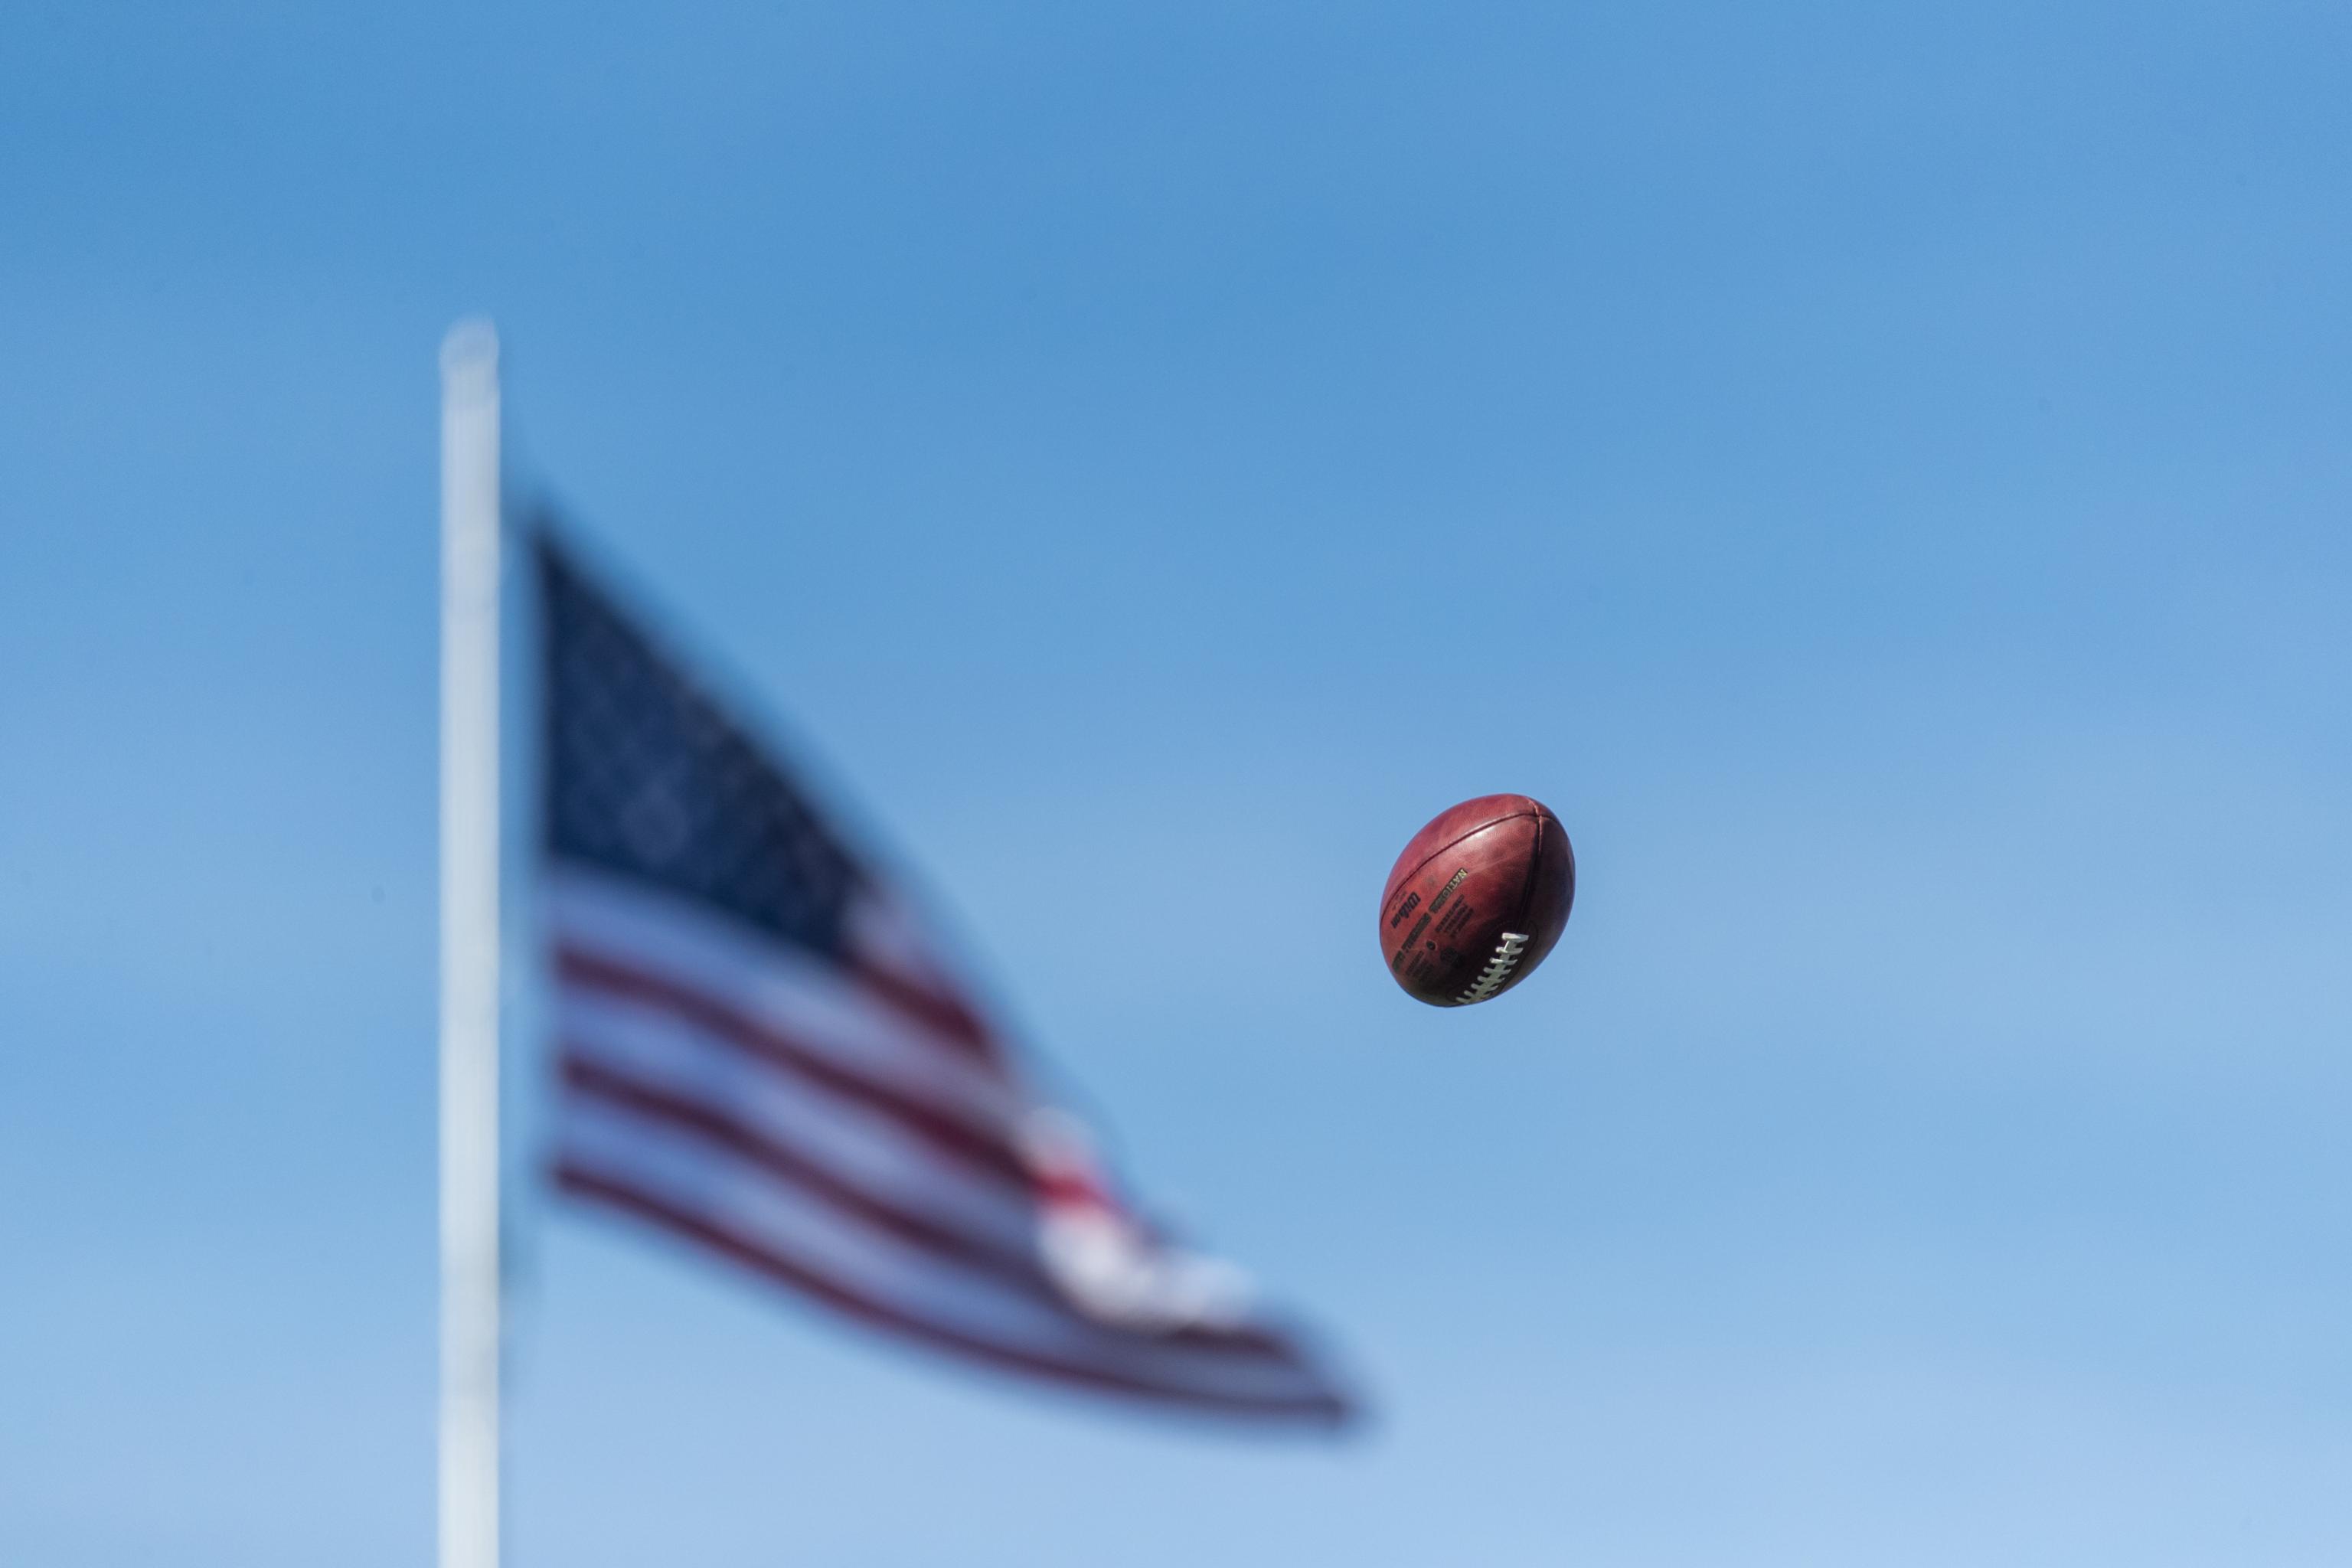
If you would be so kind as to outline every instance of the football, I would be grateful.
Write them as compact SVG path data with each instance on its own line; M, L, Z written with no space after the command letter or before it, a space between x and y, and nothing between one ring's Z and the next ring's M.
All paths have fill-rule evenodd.
M1496 795L1470 800L1442 813L1412 837L1390 874L1381 904L1380 932L1384 958L1394 979L1411 996L1433 1005L1456 1006L1487 1001L1522 981L1556 945L1569 915L1574 894L1574 858L1569 837L1552 811L1527 795Z

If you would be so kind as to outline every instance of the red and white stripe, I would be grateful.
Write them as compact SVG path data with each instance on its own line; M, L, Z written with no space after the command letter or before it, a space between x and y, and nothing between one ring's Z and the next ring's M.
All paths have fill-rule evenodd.
M756 934L688 900L560 862L544 881L560 1079L554 1174L563 1191L656 1225L861 1321L1005 1370L1163 1403L1247 1415L1339 1422L1347 1399L1287 1333L1248 1312L1230 1270L1163 1247L1118 1209L1069 1141L1075 1125L1037 1108L1014 1076L1010 1054L944 978L911 922L876 903L852 916L853 962L840 965Z

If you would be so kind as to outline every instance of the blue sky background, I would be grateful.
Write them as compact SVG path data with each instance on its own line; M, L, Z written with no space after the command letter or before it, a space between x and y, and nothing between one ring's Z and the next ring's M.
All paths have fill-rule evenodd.
M533 1204L520 1232L510 1495L515 1563L2336 1564L2352 1560L2352 12L2328 5L929 5L95 7L20 0L0 16L0 1559L59 1567L418 1563L432 1543L436 340L461 312L493 311L508 341L511 453L923 868L1040 1047L1111 1122L1143 1188L1331 1326L1380 1399L1378 1426L1339 1448L1204 1436L910 1361L639 1237ZM1580 907L1544 972L1489 1008L1423 1010L1385 980L1370 931L1389 858L1443 805L1497 789L1547 799L1577 838Z

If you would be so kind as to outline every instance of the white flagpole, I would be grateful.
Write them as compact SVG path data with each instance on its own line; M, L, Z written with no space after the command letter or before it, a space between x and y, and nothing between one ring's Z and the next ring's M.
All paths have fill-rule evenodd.
M497 339L488 321L467 321L452 329L443 342L440 1047L440 1268L439 1562L442 1568L497 1568L499 1554L500 1452L499 853L500 416Z

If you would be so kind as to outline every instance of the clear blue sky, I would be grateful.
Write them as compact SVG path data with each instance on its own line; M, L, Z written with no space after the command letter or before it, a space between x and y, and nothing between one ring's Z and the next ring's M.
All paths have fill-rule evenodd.
M368 1568L427 1561L432 1535L436 343L453 317L491 310L507 336L515 456L925 868L1035 1040L1111 1124L1141 1185L1334 1328L1381 1398L1378 1427L1349 1446L1232 1441L1028 1395L901 1357L635 1236L534 1205L520 1230L511 1479L515 1563L613 1564L2342 1564L2352 1558L2352 15L2337 5L935 5L125 7L18 2L0 15L0 1559L50 1568ZM1492 1007L1439 1014L1393 990L1369 934L1389 858L1438 806L1497 789L1550 802L1580 850L1579 911L1544 973Z

